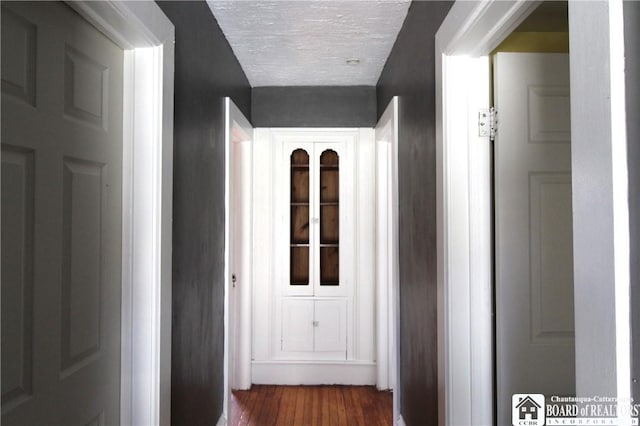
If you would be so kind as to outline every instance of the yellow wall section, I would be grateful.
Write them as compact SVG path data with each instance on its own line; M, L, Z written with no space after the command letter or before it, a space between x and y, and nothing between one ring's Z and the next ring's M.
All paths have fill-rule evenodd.
M527 52L550 53L569 53L569 36L568 32L514 32L504 40L492 53L503 52Z

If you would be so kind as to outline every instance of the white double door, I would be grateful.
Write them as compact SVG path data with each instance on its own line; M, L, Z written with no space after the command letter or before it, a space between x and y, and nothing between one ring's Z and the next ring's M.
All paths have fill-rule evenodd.
M99 425L120 423L120 328L121 276L123 51L63 3L43 2L2 2L2 425Z
M494 64L495 100L498 113L498 128L495 145L496 297L496 361L498 425L511 424L512 395L532 393L551 395L570 395L575 393L575 357L573 291L573 255L569 59L568 54L498 53Z

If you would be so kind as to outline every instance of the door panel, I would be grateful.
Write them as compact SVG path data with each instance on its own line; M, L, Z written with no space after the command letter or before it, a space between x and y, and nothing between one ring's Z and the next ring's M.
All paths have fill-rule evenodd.
M283 316L282 333L283 337L282 346L282 350L288 352L312 352L314 348L314 301L306 299L301 300L291 299L283 299Z
M2 283L14 283L2 289L2 406L13 406L30 395L32 389L33 289L33 202L34 198L33 175L34 157L32 151L2 145L2 187L1 191L2 217Z
M64 370L78 367L99 351L103 337L100 328L100 308L102 280L100 274L103 255L100 241L105 204L103 188L107 179L104 165L65 158L64 162L63 183L62 287L61 300L61 363Z
M575 365L573 291L571 178L569 95L569 62L567 54L498 53L494 65L495 102L499 118L499 127L495 141L496 265L496 335L498 424L511 424L511 396L515 393L541 393L549 395L569 395L575 393Z
M62 2L2 2L2 373L2 424L7 425L63 424L67 425L118 424L120 392L120 320L121 276L123 51Z
M2 10L2 40L6 40L2 45L2 91L3 95L11 96L30 105L35 106L35 72L36 50L36 25L6 8ZM8 43L9 39L13 42Z
M574 329L573 304L566 301L573 301L573 270L572 253L571 174L565 171L564 173L530 173L530 194L531 278L531 302L532 322L531 329L532 341L536 343L554 344L564 339L570 346L574 338Z
M342 352L346 354L346 332L347 300L315 300L315 321L314 348L316 352Z

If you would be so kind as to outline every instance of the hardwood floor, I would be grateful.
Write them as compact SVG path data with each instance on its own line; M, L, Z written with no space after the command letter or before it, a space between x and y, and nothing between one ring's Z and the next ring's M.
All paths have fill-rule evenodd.
M233 391L230 425L278 426L333 426L340 425L385 426L392 425L393 409L392 392L379 392L373 386L286 386L254 385L250 391Z

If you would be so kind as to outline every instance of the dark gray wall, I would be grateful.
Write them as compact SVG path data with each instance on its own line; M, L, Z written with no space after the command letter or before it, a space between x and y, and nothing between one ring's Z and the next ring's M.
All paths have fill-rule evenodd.
M448 2L414 1L411 5L406 19L377 85L378 116L380 116L393 96L399 95L399 225L400 293L400 369L401 413L407 425L437 425L438 414L437 393L437 333L436 268L436 168L435 145L435 72L434 35L452 4Z
M223 409L223 322L224 220L224 113L223 96L230 96L246 116L250 115L251 94L248 81L209 9L204 2L158 2L158 4L175 26L176 49L175 66L175 98L173 248L172 359L172 425L215 425Z
M640 75L640 2L630 1L624 1L624 8L625 48L626 72L627 132L628 146L629 186L631 269L632 323L632 377L637 380L633 385L633 394L636 400L640 400L640 86L638 82Z
M295 86L291 87L255 87L252 92L252 122L257 127L373 127L376 123L376 90L375 86L321 87Z

